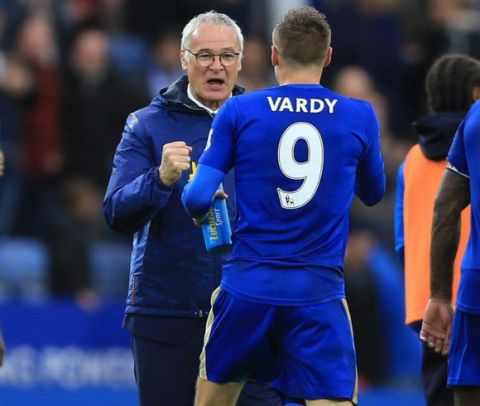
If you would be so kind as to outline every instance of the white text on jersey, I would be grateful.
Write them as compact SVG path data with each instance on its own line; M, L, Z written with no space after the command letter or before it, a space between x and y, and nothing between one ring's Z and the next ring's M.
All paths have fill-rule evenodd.
M287 111L294 112L315 113L319 113L325 110L330 114L334 113L334 108L338 100L325 98L323 99L318 99L314 98L310 99L300 98L295 98L293 102L287 97L276 97L275 100L270 96L266 96L270 107L273 112L282 112Z

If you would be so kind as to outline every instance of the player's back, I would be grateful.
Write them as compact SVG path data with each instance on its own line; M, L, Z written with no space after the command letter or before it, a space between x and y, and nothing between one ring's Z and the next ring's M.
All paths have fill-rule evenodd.
M380 153L378 127L374 112L368 103L343 97L319 85L285 85L235 98L228 105L228 109L235 120L232 124L236 133L234 159L237 204L239 211L235 232L235 240L232 258L243 259L260 258L264 261L299 262L338 267L342 265L348 231L349 209L354 195L357 169L363 160L368 160L366 170L383 174L383 162Z

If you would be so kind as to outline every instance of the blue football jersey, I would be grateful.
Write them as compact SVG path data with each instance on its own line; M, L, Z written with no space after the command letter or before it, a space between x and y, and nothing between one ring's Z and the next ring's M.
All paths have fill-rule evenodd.
M302 84L290 84L259 91L229 99L214 120L207 146L199 161L199 167L213 168L214 173L225 173L235 167L235 194L238 212L233 234L233 250L224 270L221 286L226 290L252 300L271 303L301 305L317 303L344 296L342 268L349 226L349 209L355 193L367 204L373 204L382 198L385 188L384 164L381 152L378 122L370 103L344 97L320 85ZM193 182L203 182L196 177L202 172L198 172Z
M475 313L480 314L480 297L478 293L480 290L480 242L479 238L480 234L480 102L476 102L472 107L458 129L448 155L449 168L470 179L471 217L471 233L463 259L462 263L461 278L457 298L457 307L466 312Z

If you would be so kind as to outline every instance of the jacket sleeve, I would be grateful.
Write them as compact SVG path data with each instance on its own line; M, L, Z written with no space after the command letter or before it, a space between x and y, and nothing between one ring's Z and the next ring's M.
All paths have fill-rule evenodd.
M394 220L395 248L395 252L396 252L402 264L404 264L404 173L405 161L403 161L399 167L397 175L396 193L395 197Z
M155 161L153 148L145 137L141 123L133 112L128 118L119 144L115 153L112 172L103 204L103 210L107 223L113 230L124 233L133 233L137 231L153 218L166 204L172 192L172 187L164 186L159 177L158 167Z

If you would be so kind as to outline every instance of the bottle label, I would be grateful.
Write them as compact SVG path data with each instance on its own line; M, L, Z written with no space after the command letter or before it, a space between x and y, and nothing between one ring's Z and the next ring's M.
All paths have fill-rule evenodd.
M208 217L207 217L209 232L209 239L212 241L217 241L219 237L218 236L217 227L219 224L217 221L217 212L214 208L210 208L208 212Z

